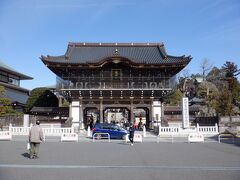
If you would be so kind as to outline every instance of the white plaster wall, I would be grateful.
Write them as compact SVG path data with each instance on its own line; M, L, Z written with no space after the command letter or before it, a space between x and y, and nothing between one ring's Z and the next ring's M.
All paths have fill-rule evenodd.
M154 101L153 104L153 114L154 120L159 121L161 121L161 113L162 115L161 110L161 102L159 101Z
M71 112L70 110L71 114L72 119L73 118L72 122L74 127L78 127L79 126L80 118L80 105L79 101L72 101L71 106Z

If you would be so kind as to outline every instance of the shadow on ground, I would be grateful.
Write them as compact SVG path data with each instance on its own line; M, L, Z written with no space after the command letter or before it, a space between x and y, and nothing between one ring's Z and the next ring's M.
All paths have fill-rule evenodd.
M29 159L30 158L30 154L28 153L24 153L20 155L22 155L22 156Z
M221 139L220 142L221 143L227 144L240 147L240 138L236 137L225 137ZM219 142L218 136L214 136L209 138L209 139L216 140L214 141Z

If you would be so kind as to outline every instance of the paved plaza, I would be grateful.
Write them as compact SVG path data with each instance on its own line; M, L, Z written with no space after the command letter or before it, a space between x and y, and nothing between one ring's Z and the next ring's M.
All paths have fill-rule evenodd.
M27 142L26 137L14 137L12 141L0 141L0 180L59 180L98 180L96 179L106 180L110 179L117 180L129 179L130 180L168 180L172 179L185 180L204 180L208 179L215 180L230 180L232 179L239 180L240 174L240 143L235 141L235 144L227 143L218 143L216 140L203 143L190 143L179 141L174 143L168 142L163 142L157 143L153 138L141 143L137 143L132 146L120 140L115 140L110 142L104 141L93 142L89 139L83 140L79 142L61 142L56 138L48 138L45 143L41 144L40 149L40 159L30 159L26 147Z

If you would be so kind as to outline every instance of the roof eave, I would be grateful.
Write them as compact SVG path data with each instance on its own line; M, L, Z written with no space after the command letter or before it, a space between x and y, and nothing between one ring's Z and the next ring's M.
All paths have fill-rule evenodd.
M33 78L24 74L14 71L11 70L3 67L0 67L0 70L4 71L12 75L18 76L20 80L32 80Z
M19 86L12 85L7 83L0 82L0 85L5 87L17 90L27 93L31 91L31 90L26 89Z

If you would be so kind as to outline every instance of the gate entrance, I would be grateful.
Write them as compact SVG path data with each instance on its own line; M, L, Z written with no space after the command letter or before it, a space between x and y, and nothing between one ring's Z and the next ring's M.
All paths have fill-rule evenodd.
M119 107L114 108L110 107L112 108L106 108L104 111L104 120L103 122L107 123L111 123L122 124L126 122L130 122L130 112L127 108Z
M99 110L96 108L85 108L84 111L84 120L83 122L86 129L89 125L91 129L93 125L97 122L99 122Z
M134 125L136 129L142 130L143 128L143 126L149 127L149 112L148 108L144 107L140 108L138 108L134 109Z

